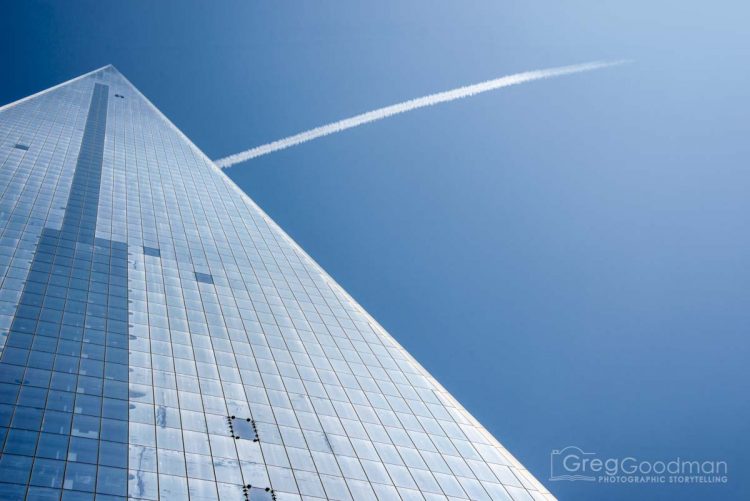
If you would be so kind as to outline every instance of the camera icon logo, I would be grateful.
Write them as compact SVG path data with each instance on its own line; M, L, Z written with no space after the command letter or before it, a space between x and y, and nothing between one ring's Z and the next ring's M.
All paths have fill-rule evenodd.
M550 454L550 481L596 481L596 477L592 475L587 466L597 453L585 452L580 448L572 445L559 450L553 450Z

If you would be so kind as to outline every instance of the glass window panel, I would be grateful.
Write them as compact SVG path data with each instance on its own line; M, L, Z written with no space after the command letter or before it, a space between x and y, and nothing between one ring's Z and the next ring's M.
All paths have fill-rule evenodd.
M30 457L18 456L5 453L0 458L0 482L27 484L31 470L32 462L32 458Z
M127 470L121 468L117 468L105 466L99 466L97 478L96 492L99 493L120 496L126 495L127 491Z
M77 463L73 463L69 462L66 469L64 483L63 487L66 489L93 492L94 490L96 478L96 465Z

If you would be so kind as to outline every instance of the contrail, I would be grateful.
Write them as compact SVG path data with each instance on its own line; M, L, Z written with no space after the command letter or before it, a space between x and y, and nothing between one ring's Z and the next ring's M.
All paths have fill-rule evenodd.
M627 61L596 61L586 63L518 73L479 83L421 97L374 110L322 126L235 154L216 160L215 164L223 169L241 162L306 142L321 137L412 110L467 97L497 89L532 81L594 70L621 64Z

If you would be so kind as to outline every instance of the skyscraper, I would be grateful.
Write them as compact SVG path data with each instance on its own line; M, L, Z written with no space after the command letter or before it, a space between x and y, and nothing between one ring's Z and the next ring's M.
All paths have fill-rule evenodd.
M490 499L552 499L551 495L388 334L227 177L111 65L0 109L0 445L0 499L143 500Z

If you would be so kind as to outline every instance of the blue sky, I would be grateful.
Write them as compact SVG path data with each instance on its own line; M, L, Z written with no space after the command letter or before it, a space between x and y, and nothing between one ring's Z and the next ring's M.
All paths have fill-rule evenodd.
M196 2L60 3L21 2L4 6L4 28L0 38L0 102L6 103L108 63L114 64L208 155L217 158L349 116L403 100L521 71L602 59L634 59L634 64L514 87L388 119L253 160L227 172L560 499L748 499L748 472L750 283L750 120L750 41L747 3L635 2L334 2L200 3ZM730 481L725 485L610 485L548 482L550 452L571 445L609 457L633 456L648 460L683 458L728 461Z

